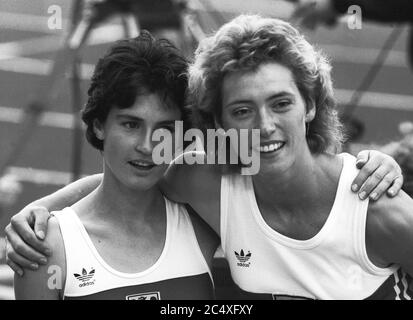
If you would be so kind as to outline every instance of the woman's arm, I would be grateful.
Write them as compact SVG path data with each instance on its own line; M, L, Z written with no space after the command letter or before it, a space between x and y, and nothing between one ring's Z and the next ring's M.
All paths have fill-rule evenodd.
M182 164L180 165L173 165L169 170L161 186L162 191L166 197L176 202L185 203L189 204L206 223L219 235L220 231L220 193L221 173L220 168L216 165L201 164L193 165Z
M162 188L167 197L177 202L189 203L199 216L210 225L216 233L220 234L220 168L215 165L184 165L172 165L168 173ZM46 256L51 254L41 240L42 234L46 234L46 222L48 218L48 211L41 208L29 206L12 218L12 222L6 228L6 234L8 241L6 249L6 260L8 265L18 273L23 274L23 268L37 269L32 265L34 261L41 264L46 263ZM358 166L361 170L353 183L353 191L359 193L360 198L364 199L370 196L377 200L387 189L389 195L393 196L398 193L402 185L403 179L400 168L394 159L380 152L374 150L361 152L358 157ZM61 209L72 204L92 191L100 183L101 177L96 175L78 181L55 193L34 203L45 206L49 209ZM34 225L35 231L31 230Z
M60 210L75 203L93 191L100 183L102 178L102 174L96 174L79 180L59 190L52 194L31 203L24 208L17 214L12 217L11 223L6 226L5 231L8 242L6 249L7 255L7 263L14 271L22 275L23 271L21 267L36 270L36 264L45 264L47 261L47 256L51 255L52 251L43 240L47 233L47 222L49 218L49 211Z
M54 254L46 265L41 266L37 271L28 270L22 277L15 275L14 282L14 286L15 296L17 300L57 300L62 299L66 274L66 265L64 251L64 245L57 219L53 217L49 221L48 227L49 231L45 241L47 245L53 248Z
M404 271L413 277L413 199L402 191L399 195L392 199L384 197L376 202L369 203L368 213L366 225L366 244L368 256L373 263L379 267L385 267L391 264L397 264L401 266Z

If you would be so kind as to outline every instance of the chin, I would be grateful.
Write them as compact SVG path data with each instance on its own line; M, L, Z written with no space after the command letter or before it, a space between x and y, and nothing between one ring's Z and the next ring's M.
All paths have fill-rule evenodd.
M146 184L140 183L142 184L137 184L130 186L130 189L136 192L145 192L153 188L156 184L157 183L150 184Z
M276 159L268 160L270 159L262 160L261 159L260 166L260 172L258 173L282 173L286 171L291 167L293 163L293 159L288 159L285 157L277 157Z
M135 191L140 192L146 191L154 187L157 183L159 179L155 179L138 177L132 177L134 178L129 178L127 182L125 184L128 188Z

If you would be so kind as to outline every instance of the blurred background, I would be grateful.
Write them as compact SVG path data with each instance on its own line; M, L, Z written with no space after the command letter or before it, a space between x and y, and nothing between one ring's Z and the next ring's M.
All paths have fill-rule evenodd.
M57 52L62 48L71 29L75 1L59 0L0 0L0 163L3 167L0 173L0 299L13 299L12 272L4 263L4 228L11 217L30 202L54 191L81 175L101 172L100 155L85 142L78 118L78 111L85 102L88 84L97 60L114 41L134 34L125 32L125 27L131 23L121 14L111 16L94 27L77 54L78 68L78 83L69 58L67 68L58 76L59 86L55 86L46 80L53 67ZM350 29L344 15L334 27L320 26L313 30L301 28L310 42L322 49L332 58L334 83L341 110L349 115L353 136L346 149L353 152L366 147L381 149L397 157L403 148L403 161L409 158L413 164L413 124L408 123L413 120L413 72L409 68L407 56L408 26L402 25L374 23L363 19L361 29ZM289 20L298 3L278 0L189 0L181 3L180 10L170 11L170 0L132 0L144 4L139 9L138 23L141 27L170 38L185 50L190 58L198 40L205 34L211 33L226 21L241 13L255 13ZM224 261L217 252L215 275L220 297L236 298ZM43 109L37 122L30 118L38 110L30 104L40 96L49 96L52 90L53 100ZM24 144L16 145L17 139L25 129L30 134L23 136ZM388 39L395 40L383 50ZM29 115L24 122L25 109ZM61 12L62 21L57 20Z

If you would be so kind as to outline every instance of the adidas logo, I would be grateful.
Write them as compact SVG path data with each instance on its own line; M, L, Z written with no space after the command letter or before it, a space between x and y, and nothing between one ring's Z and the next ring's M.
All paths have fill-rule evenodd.
M236 257L239 262L238 261L237 265L243 267L248 267L250 266L250 262L247 261L250 260L251 256L251 254L249 250L247 254L244 253L243 249L241 249L240 253L234 251Z
M79 274L75 273L74 276L80 282L79 287L83 287L91 285L94 285L95 281L94 277L95 275L95 271L92 266L91 272L90 270L89 274L83 267L82 272L82 274Z

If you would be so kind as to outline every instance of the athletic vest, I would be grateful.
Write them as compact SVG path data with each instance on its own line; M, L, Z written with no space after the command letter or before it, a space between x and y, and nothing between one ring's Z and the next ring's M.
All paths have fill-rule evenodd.
M212 299L214 295L213 281L210 270L198 244L191 220L184 206L166 200L167 224L166 241L162 252L156 263L146 270L138 273L125 273L115 270L105 262L98 252L79 218L73 209L69 208L53 213L59 223L64 243L66 259L66 278L64 290L64 299L83 299L138 300L193 299Z
M314 237L303 241L290 238L272 229L264 220L260 213L255 196L251 176L235 175L223 175L221 182L221 235L223 251L228 261L233 279L247 298L252 299L385 299L409 299L413 296L409 286L412 279L397 266L386 268L376 267L369 259L366 252L365 235L368 201L361 201L355 193L351 192L350 186L357 173L355 158L348 154L341 154L343 165L336 195L330 214L321 230Z

